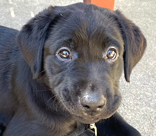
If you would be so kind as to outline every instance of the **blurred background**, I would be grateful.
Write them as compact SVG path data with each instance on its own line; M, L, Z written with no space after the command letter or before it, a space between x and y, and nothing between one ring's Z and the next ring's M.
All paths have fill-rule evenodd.
M115 9L119 9L126 17L133 21L136 25L140 27L147 40L147 48L145 54L141 60L133 70L131 75L131 79L130 84L126 82L123 75L120 81L120 91L123 98L122 103L118 111L123 116L126 121L136 128L141 132L142 136L156 136L156 55L156 13L156 0L116 0L115 5ZM20 30L23 25L32 17L39 12L50 5L66 5L78 2L84 2L81 0L0 0L0 25L6 26Z

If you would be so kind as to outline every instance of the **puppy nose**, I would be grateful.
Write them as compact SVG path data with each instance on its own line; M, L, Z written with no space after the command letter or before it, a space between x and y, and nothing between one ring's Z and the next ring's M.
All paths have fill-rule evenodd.
M96 93L92 93L94 94L85 94L80 100L82 107L86 110L90 110L99 111L103 109L106 102L106 100L103 95Z

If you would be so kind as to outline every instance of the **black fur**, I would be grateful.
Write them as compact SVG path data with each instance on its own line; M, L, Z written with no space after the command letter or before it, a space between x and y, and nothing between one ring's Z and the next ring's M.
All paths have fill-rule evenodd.
M125 78L129 82L132 69L141 58L146 47L146 41L139 28L118 11L113 11L88 4L79 3L63 7L50 7L41 12L33 18L24 26L20 32L16 30L4 27L0 27L0 110L0 133L4 136L78 136L83 132L87 124L96 123L98 131L98 136L140 136L139 132L124 121L120 115L116 113L121 101L121 96L118 90L120 76L124 66ZM63 60L59 59L57 52L62 47L69 48L72 53L72 58ZM117 49L118 55L116 61L108 60L105 54L108 48L113 46ZM91 107L82 104L82 101L92 103ZM101 103L102 100L103 104L95 108L95 105Z

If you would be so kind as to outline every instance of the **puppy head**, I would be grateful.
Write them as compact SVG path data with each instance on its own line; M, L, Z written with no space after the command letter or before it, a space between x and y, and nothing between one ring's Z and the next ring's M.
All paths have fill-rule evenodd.
M56 96L56 98L70 114L71 114L79 121L85 123L91 123L99 121L101 119L105 119L111 116L116 111L120 104L121 98L118 88L119 80L124 64L125 77L128 82L132 69L141 58L146 46L146 41L138 27L125 17L118 11L111 11L107 9L100 8L96 6L79 3L64 7L50 7L39 14L28 22L21 30L17 37L18 46L24 58L30 67L32 72L33 77L37 80L43 70L48 78L48 83L52 93Z

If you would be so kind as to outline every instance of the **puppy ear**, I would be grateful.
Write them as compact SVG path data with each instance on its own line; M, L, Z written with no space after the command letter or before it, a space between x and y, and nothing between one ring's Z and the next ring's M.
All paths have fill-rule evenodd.
M41 12L33 18L25 25L24 25L22 29L17 36L17 44L21 53L28 64L30 66L33 76L34 79L38 77L40 73L43 69L43 50L45 42L46 38L47 39L49 31L50 31L50 27L56 23L58 19L58 16L55 16L53 12L54 8L52 6L47 9L46 9L42 12Z
M119 11L115 11L115 12L117 16L117 20L119 24L124 42L124 57L123 55L124 61L124 72L126 81L129 82L130 80L130 75L133 68L138 62L141 58L144 52L147 45L146 44L146 40L144 36L138 27L128 19Z

